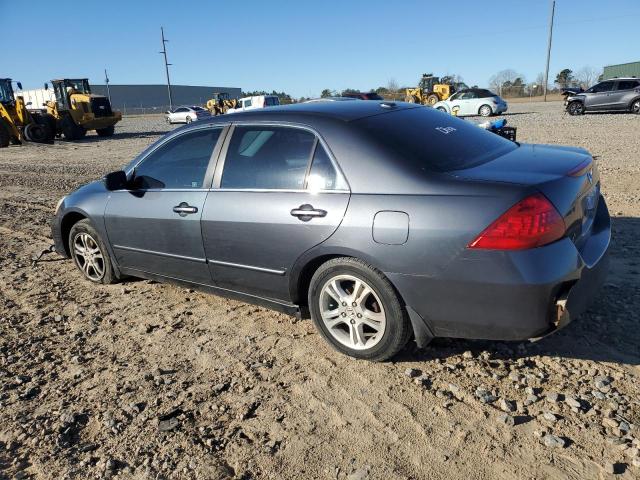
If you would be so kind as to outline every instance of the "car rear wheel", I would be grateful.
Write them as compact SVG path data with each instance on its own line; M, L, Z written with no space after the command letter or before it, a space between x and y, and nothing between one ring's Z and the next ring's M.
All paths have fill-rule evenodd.
M69 250L76 265L86 279L96 283L108 284L115 283L116 279L110 259L108 251L100 236L87 219L83 219L72 226L69 236Z
M479 109L478 114L483 117L488 117L492 115L494 113L493 112L492 108L488 105L482 105Z
M567 110L569 114L575 116L584 114L585 109L583 103L578 101L573 101L575 102L571 102L567 107Z
M316 327L323 337L337 350L352 357L374 361L384 361L394 356L405 346L411 335L411 328L405 311L392 285L381 272L361 260L353 258L337 258L324 263L315 273L311 281L308 298L312 318Z
M190 116L187 116L186 119L186 123L189 124L193 121L192 120Z
M636 114L640 114L640 99L638 99L634 101L631 106L631 112Z

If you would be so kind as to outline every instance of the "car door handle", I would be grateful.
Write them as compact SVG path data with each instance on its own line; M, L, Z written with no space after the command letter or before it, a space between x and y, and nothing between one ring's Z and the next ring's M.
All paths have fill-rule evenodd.
M327 211L319 209L315 209L312 205L308 204L304 204L299 207L291 210L290 215L297 217L302 221L306 222L311 220L312 218L323 217L327 216Z
M198 208L197 207L188 205L188 203L184 202L182 202L178 205L173 207L173 212L178 213L179 215L183 217L189 214L197 213L198 212Z

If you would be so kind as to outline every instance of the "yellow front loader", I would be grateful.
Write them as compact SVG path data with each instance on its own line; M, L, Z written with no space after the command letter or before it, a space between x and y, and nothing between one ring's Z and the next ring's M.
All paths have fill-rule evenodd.
M440 77L436 77L431 74L423 74L419 86L414 88L407 88L405 91L405 101L419 104L432 106L438 102L449 98L456 90L454 86L446 83L441 83Z
M238 104L238 99L230 98L228 92L215 92L212 99L208 100L206 106L207 110L213 115L215 116L227 113L228 110L237 108Z
M54 136L54 132L50 128L51 120L48 116L29 112L26 107L22 96L15 96L12 85L12 80L8 78L0 78L0 148L4 148L12 144L21 144L24 140L39 143L52 143ZM16 82L19 89L22 89L20 82Z
M95 130L98 136L105 137L112 136L115 130L115 126L122 118L122 113L112 110L110 101L106 96L91 94L91 89L87 79L60 79L51 81L56 100L46 103L47 111L55 120L55 128L56 134L62 134L68 140L75 140L84 137L89 130ZM48 90L48 83L44 87Z

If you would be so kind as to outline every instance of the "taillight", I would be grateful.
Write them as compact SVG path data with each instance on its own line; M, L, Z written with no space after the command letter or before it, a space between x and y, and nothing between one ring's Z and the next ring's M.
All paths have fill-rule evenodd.
M566 229L564 221L558 212L548 199L543 194L534 194L522 200L509 209L481 233L468 247L476 249L515 250L534 248L545 245L564 237Z

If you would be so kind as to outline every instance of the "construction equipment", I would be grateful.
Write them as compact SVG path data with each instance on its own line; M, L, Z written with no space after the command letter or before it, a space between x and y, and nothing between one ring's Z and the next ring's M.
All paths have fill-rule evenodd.
M55 101L46 102L47 111L55 120L55 128L56 134L62 134L68 141L83 138L88 130L95 130L98 136L105 137L114 135L115 124L122 119L122 113L112 110L110 101L106 96L92 94L88 79L60 79L51 81L55 96ZM48 89L48 84L45 84L45 89Z
M455 86L448 83L441 83L440 77L436 77L431 74L423 74L418 87L414 88L407 88L405 91L405 101L419 104L432 106L438 102L449 98L456 90Z
M46 115L36 114L30 113L27 109L22 96L15 96L12 85L12 80L8 78L2 78L0 81L0 148L6 147L10 144L20 144L25 140L40 143L52 143L54 136L54 132L50 129L51 119ZM21 91L22 87L20 82L15 82Z
M234 98L232 99L227 92L213 92L213 98L207 101L206 108L215 116L227 113L228 109L234 109L238 107L238 99Z

